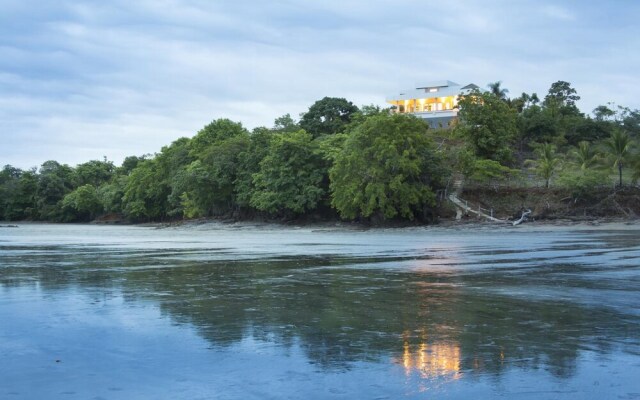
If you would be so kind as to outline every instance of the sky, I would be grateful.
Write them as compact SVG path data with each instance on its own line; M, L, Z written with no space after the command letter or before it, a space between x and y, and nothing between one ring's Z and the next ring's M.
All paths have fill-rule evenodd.
M326 96L346 98L357 105L385 105L385 98L423 82L446 80L483 86L499 80L512 96L536 91L542 98L553 81L569 81L582 98L577 105L587 114L598 105L610 102L635 109L640 108L638 92L640 85L640 1L480 0L394 2L386 0L281 0L135 0L70 1L0 0L0 166L8 164L24 169L38 166L50 159L71 165L106 157L118 164L128 155L152 154L181 136L191 137L212 120L226 118L240 122L246 127L273 126L274 119L287 113L297 119L314 102Z

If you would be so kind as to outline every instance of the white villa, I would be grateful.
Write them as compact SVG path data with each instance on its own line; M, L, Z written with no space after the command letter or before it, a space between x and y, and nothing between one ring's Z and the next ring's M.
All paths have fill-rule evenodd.
M432 128L445 127L449 126L453 120L457 117L458 110L457 106L458 100L458 96L468 94L471 90L480 88L474 84L469 84L463 86L451 81L439 81L416 85L416 88L403 91L399 95L388 97L385 101L395 106L394 113L409 113L425 119L429 123Z

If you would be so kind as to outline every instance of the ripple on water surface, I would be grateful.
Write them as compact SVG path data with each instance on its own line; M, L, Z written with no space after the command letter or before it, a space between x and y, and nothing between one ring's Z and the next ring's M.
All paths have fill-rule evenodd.
M0 398L243 398L496 398L638 398L640 385L635 377L640 371L640 257L639 230L594 231L498 229L494 230L407 229L366 231L214 226L210 229L122 227L34 224L0 232L0 377Z

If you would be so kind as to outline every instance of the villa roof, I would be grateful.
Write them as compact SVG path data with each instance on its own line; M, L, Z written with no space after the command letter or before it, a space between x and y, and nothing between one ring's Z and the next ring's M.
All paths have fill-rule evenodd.
M442 81L435 81L418 84L416 84L414 89L408 89L403 91L399 94L387 97L386 101L410 100L411 99L430 98L456 96L467 93L471 90L478 88L478 86L472 83L463 86L457 83L447 80Z

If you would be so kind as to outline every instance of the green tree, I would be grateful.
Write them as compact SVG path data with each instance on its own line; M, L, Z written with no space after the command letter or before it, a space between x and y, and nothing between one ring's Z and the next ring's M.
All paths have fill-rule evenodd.
M607 106L603 105L600 105L593 110L593 114L596 120L599 121L609 121L616 116L616 112Z
M343 218L350 219L361 218L390 219L398 217L409 219L424 218L430 208L435 205L434 187L439 187L440 166L431 141L427 134L428 125L415 117L398 114L378 114L368 118L347 137L342 151L338 154L334 164L330 171L330 187L332 195L332 204Z
M270 144L275 135L275 131L264 127L259 127L254 129L249 137L249 144L245 151L241 152L238 156L238 160L239 164L236 178L234 185L236 193L236 200L239 207L244 208L249 208L252 195L256 189L255 186L253 176L260 171L260 164L265 157L269 154Z
M191 140L183 137L178 139L169 145L162 148L160 153L156 154L154 158L140 162L130 173L123 198L123 210L128 217L139 220L161 220L169 216L176 205L171 203L169 197L172 192L172 185L175 175L187 165L192 162L194 158L191 154Z
M74 170L75 178L75 185L80 186L90 184L97 187L104 183L108 182L114 176L115 168L113 162L105 160L93 160L77 165Z
M340 133L351 120L353 114L358 112L358 108L350 102L343 98L339 98L325 97L312 105L307 112L303 114L299 124L302 128L314 137L324 135Z
M513 142L517 134L516 123L516 113L508 105L493 94L476 90L459 100L460 113L459 111L460 122L456 128L473 146L476 153L480 158L491 159L505 164L512 160L512 152Z
M612 160L613 168L617 168L619 173L619 186L622 186L622 172L624 164L630 155L631 143L632 143L628 134L619 129L613 131L611 136L605 143L607 149Z
M483 159L476 159L473 164L472 168L472 172L469 176L470 179L480 183L486 183L490 182L503 181L513 176L518 175L519 171L502 165L498 161Z
M636 154L631 164L632 172L632 182L637 183L639 179L640 181L640 154Z
M509 92L509 90L501 86L502 82L501 81L497 81L495 82L489 83L487 86L492 94L498 98L504 101L507 101L507 95Z
M300 130L300 125L296 123L292 117L288 113L284 115L275 119L274 124L273 130L281 133L286 132L294 132Z
M632 110L626 107L619 107L619 119L621 128L626 132L632 137L636 139L640 138L640 110Z
M510 106L514 109L519 113L521 113L528 108L535 105L539 104L539 99L536 93L533 93L530 95L524 92L520 96L512 99L510 99Z
M123 210L126 216L134 220L148 220L161 219L167 215L168 211L168 197L170 193L170 187L161 169L158 158L143 161L130 173L129 178L125 187L122 203Z
M99 199L95 188L93 185L87 184L79 187L65 196L62 203L63 220L68 222L73 221L90 221L103 211L102 204Z
M17 193L22 172L21 170L6 164L0 172L0 220L4 219L9 220L14 219L10 217L15 213L13 202L14 197Z
M228 119L217 119L208 124L195 135L190 141L189 150L192 157L202 159L210 149L225 140L238 136L244 136L248 135L248 131L238 122L234 122Z
M236 208L237 203L236 198L235 183L241 166L240 155L245 152L249 144L249 138L245 133L237 136L230 137L208 147L206 151L201 152L200 157L176 174L173 181L171 198L180 195L181 203L185 216L190 217L221 215L231 212Z
M609 137L616 125L614 122L610 121L593 119L580 115L568 117L563 120L564 126L564 134L567 142L572 145L578 145L578 143L582 141L595 142Z
M589 142L585 141L581 141L578 145L578 147L574 150L572 154L578 165L579 165L580 169L584 171L594 166L598 163L599 159L599 155L593 148Z
M556 146L549 143L541 144L535 149L535 153L537 156L537 160L528 160L527 164L532 164L537 175L544 179L546 188L549 188L551 179L559 169L560 165L560 160L556 153Z
M565 113L573 113L577 112L576 102L581 98L577 95L577 91L573 88L569 82L563 81L557 81L552 84L544 100L544 105L547 107L553 107Z
M193 160L190 154L190 140L186 138L179 138L168 146L164 146L154 158L140 161L128 176L122 199L122 208L125 215L134 220L161 220L169 216L172 209L172 205L169 200L169 196L172 192L172 183L176 174Z
M6 191L1 195L5 206L2 218L9 220L32 220L37 219L39 215L36 203L36 197L38 186L38 176L35 169L20 171L15 175L16 171L11 172L4 186Z
M121 175L113 178L111 182L102 185L96 190L96 194L105 212L110 213L123 213L122 199L123 199L128 180L128 175Z
M192 161L179 167L171 182L172 190L169 200L172 206L171 214L176 215L183 212L188 217L220 215L230 212L236 205L234 184L240 167L240 154L244 152L249 145L249 133L240 123L233 122L227 119L219 119L214 121L201 130L189 143L189 156Z
M121 175L127 175L134 169L138 166L138 164L147 159L148 159L149 155L145 155L141 156L127 156L123 161L121 166L116 169L116 172Z
M318 150L318 144L309 133L302 130L293 133L275 134L270 143L269 152L260 163L260 169L253 177L255 189L251 197L250 204L257 209L273 215L289 217L302 214L316 209L327 191L323 186L327 172L326 162Z
M36 197L36 203L38 214L37 219L44 220L58 221L62 219L61 211L61 201L67 193L71 192L75 187L74 172L72 168L65 164L64 165L52 160L43 163L39 170Z
M520 148L527 147L534 143L552 142L558 144L562 141L558 119L547 109L536 105L532 105L521 112L517 118L517 123L520 141Z

